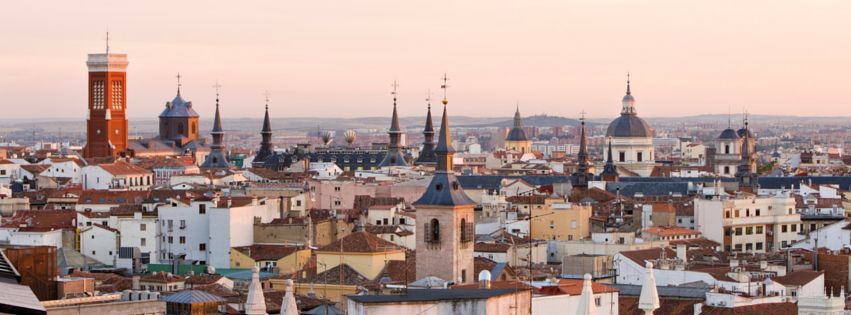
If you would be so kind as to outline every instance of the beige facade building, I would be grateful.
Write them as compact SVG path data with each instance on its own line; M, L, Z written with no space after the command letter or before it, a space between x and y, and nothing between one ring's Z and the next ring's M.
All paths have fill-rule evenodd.
M547 198L541 207L531 207L531 234L533 239L542 240L559 240L563 241L584 239L590 237L590 228L589 219L592 214L592 207L589 205L582 205L568 202L560 198Z

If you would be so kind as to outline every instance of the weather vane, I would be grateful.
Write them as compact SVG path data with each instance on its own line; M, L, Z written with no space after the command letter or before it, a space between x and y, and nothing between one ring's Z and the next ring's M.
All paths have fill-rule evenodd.
M270 98L270 92L267 90L266 89L264 93L266 105L266 109L268 109Z
M431 107L430 102L432 93L430 89L428 89L426 95L425 101L426 101L429 108Z
M395 107L396 103L397 87L400 85L398 85L396 80L394 80L391 86L393 89L391 93L392 96L393 94L393 101Z
M442 86L441 84L441 89L443 89L443 92L444 96L442 102L445 106L446 105L448 104L447 93L448 83L447 85L448 78L446 73L444 73L443 82Z
M211 87L215 88L216 92L216 104L218 107L219 99L219 90L222 86L219 84L217 80L216 80L215 84ZM178 82L180 77L180 76L178 73Z

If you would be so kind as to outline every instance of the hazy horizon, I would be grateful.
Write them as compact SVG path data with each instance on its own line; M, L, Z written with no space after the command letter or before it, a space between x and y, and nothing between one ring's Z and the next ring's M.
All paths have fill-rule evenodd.
M217 79L222 87L222 115L227 118L262 118L265 89L271 92L272 117L388 117L391 110L391 82L398 80L400 116L423 116L425 92L431 88L433 105L439 105L441 76L448 71L450 111L455 116L510 117L518 100L524 117L541 113L575 119L583 109L592 118L616 117L625 88L625 74L630 71L637 110L642 117L678 117L748 111L752 113L812 117L848 116L851 99L846 82L851 72L851 19L847 18L851 2L838 0L813 3L767 1L698 3L675 1L477 1L462 2L443 1L283 2L278 1L209 3L204 1L119 3L104 1L77 3L10 2L0 14L0 31L6 43L0 49L0 94L6 119L29 119L48 116L58 119L84 119L86 110L86 54L105 51L104 34L109 28L111 52L128 54L128 114L131 119L155 119L165 104L175 96L177 72L182 74L182 93L203 117L212 117L215 96L212 86Z

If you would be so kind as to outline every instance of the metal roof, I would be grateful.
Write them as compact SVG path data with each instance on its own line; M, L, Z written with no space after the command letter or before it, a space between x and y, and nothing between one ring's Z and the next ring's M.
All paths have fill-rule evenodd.
M214 302L225 302L226 300L219 296L208 293L204 291L196 290L185 290L180 292L163 297L162 300L168 303L189 304L203 303Z
M159 117L163 118L170 117L176 117L180 118L189 117L199 117L198 113L194 111L192 107L192 103L184 100L179 93L178 93L172 101L167 103L166 107Z
M734 140L739 138L739 136L736 132L736 131L731 128L727 128L720 134L719 139L730 139Z
M621 195L628 196L633 196L639 193L643 194L645 196L665 196L678 193L684 196L688 194L688 182L610 182L606 184L606 190L613 193L619 191Z
M710 288L706 287L695 287L673 286L657 286L657 292L660 297L672 297L698 299L705 299L706 292L710 291ZM605 284L608 286L614 288L618 291L619 296L640 296L642 285L616 284Z
M356 302L363 303L377 303L400 302L417 302L453 300L469 300L484 299L513 293L522 290L506 289L408 289L407 294L397 295L348 295L347 298Z
M630 113L623 113L621 116L612 121L609 125L606 135L608 137L652 137L652 131L648 123L634 114Z
M0 292L4 292L0 296L0 310L14 314L47 314L45 307L42 305L29 286L21 285L14 283L10 283L0 282Z

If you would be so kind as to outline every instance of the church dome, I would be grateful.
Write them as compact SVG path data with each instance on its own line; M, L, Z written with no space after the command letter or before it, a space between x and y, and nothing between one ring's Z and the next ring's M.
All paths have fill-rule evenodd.
M739 138L739 136L736 131L731 128L728 128L723 131L722 132L718 138L721 139L727 139L734 140Z
M527 141L528 139L526 135L524 129L515 127L511 129L506 138L506 141Z
M634 114L623 114L610 123L606 133L607 137L642 137L647 138L652 137L652 131L648 123Z
M192 107L192 103L184 100L179 93L178 93L174 99L166 104L166 107L159 117L176 117L180 118L189 117L199 117L198 113L194 111Z

